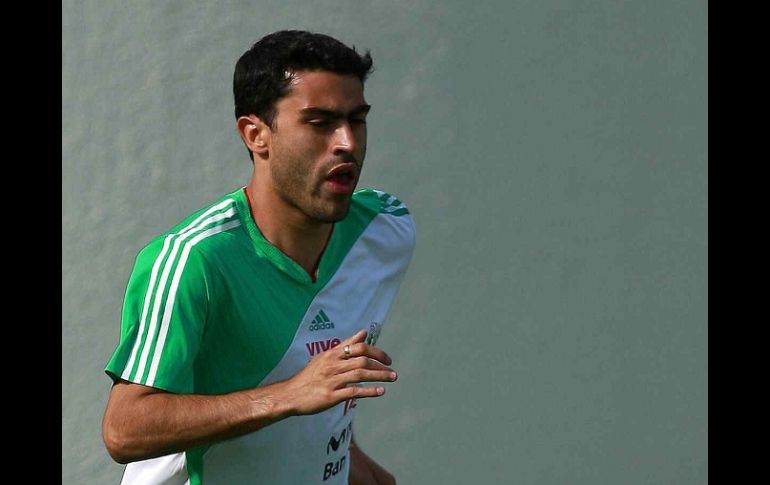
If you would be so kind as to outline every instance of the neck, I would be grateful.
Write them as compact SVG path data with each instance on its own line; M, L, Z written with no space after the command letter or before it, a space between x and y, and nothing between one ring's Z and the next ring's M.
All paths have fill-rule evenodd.
M258 228L267 241L279 249L303 268L315 281L315 274L318 263L331 234L333 223L321 223L310 219L296 208L288 205L270 188L256 182L254 176L246 187L246 192L252 216Z

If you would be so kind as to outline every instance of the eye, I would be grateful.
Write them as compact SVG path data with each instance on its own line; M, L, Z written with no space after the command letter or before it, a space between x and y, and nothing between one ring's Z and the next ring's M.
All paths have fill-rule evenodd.
M355 118L351 120L350 123L354 125L366 125L367 122L366 119L362 118Z

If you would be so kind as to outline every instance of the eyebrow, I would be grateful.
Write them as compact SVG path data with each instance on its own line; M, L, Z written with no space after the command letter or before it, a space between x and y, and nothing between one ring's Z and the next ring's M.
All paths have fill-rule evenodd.
M310 107L301 109L300 112L304 117L319 116L337 119L339 119L368 113L372 106L365 103L354 108L347 113L341 111L315 107Z

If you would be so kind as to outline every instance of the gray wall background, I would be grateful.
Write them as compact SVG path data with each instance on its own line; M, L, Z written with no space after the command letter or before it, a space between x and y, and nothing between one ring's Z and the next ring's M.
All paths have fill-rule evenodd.
M233 128L231 82L234 62L259 36L285 27L325 32L373 53L376 71L365 88L371 105L369 153L362 183L395 193L410 206L418 226L418 248L380 343L391 353L401 376L383 399L360 402L356 430L363 447L407 484L702 484L707 482L707 3L703 1L618 0L465 1L389 0L218 2L62 1L62 483L117 483L123 468L111 462L100 440L100 423L110 384L102 369L117 342L122 294L137 250L188 213L247 182L251 164Z

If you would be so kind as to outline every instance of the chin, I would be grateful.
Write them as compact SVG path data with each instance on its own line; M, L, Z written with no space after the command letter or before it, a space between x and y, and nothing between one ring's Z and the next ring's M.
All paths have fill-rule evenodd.
M344 207L338 207L330 208L326 210L321 209L310 215L315 220L319 222L326 223L333 223L338 222L344 219L347 215L349 211L350 204L348 203L344 204Z
M335 223L340 221L344 219L347 215L348 211L346 210L342 213L337 213L324 216L316 219L317 221L325 223Z

